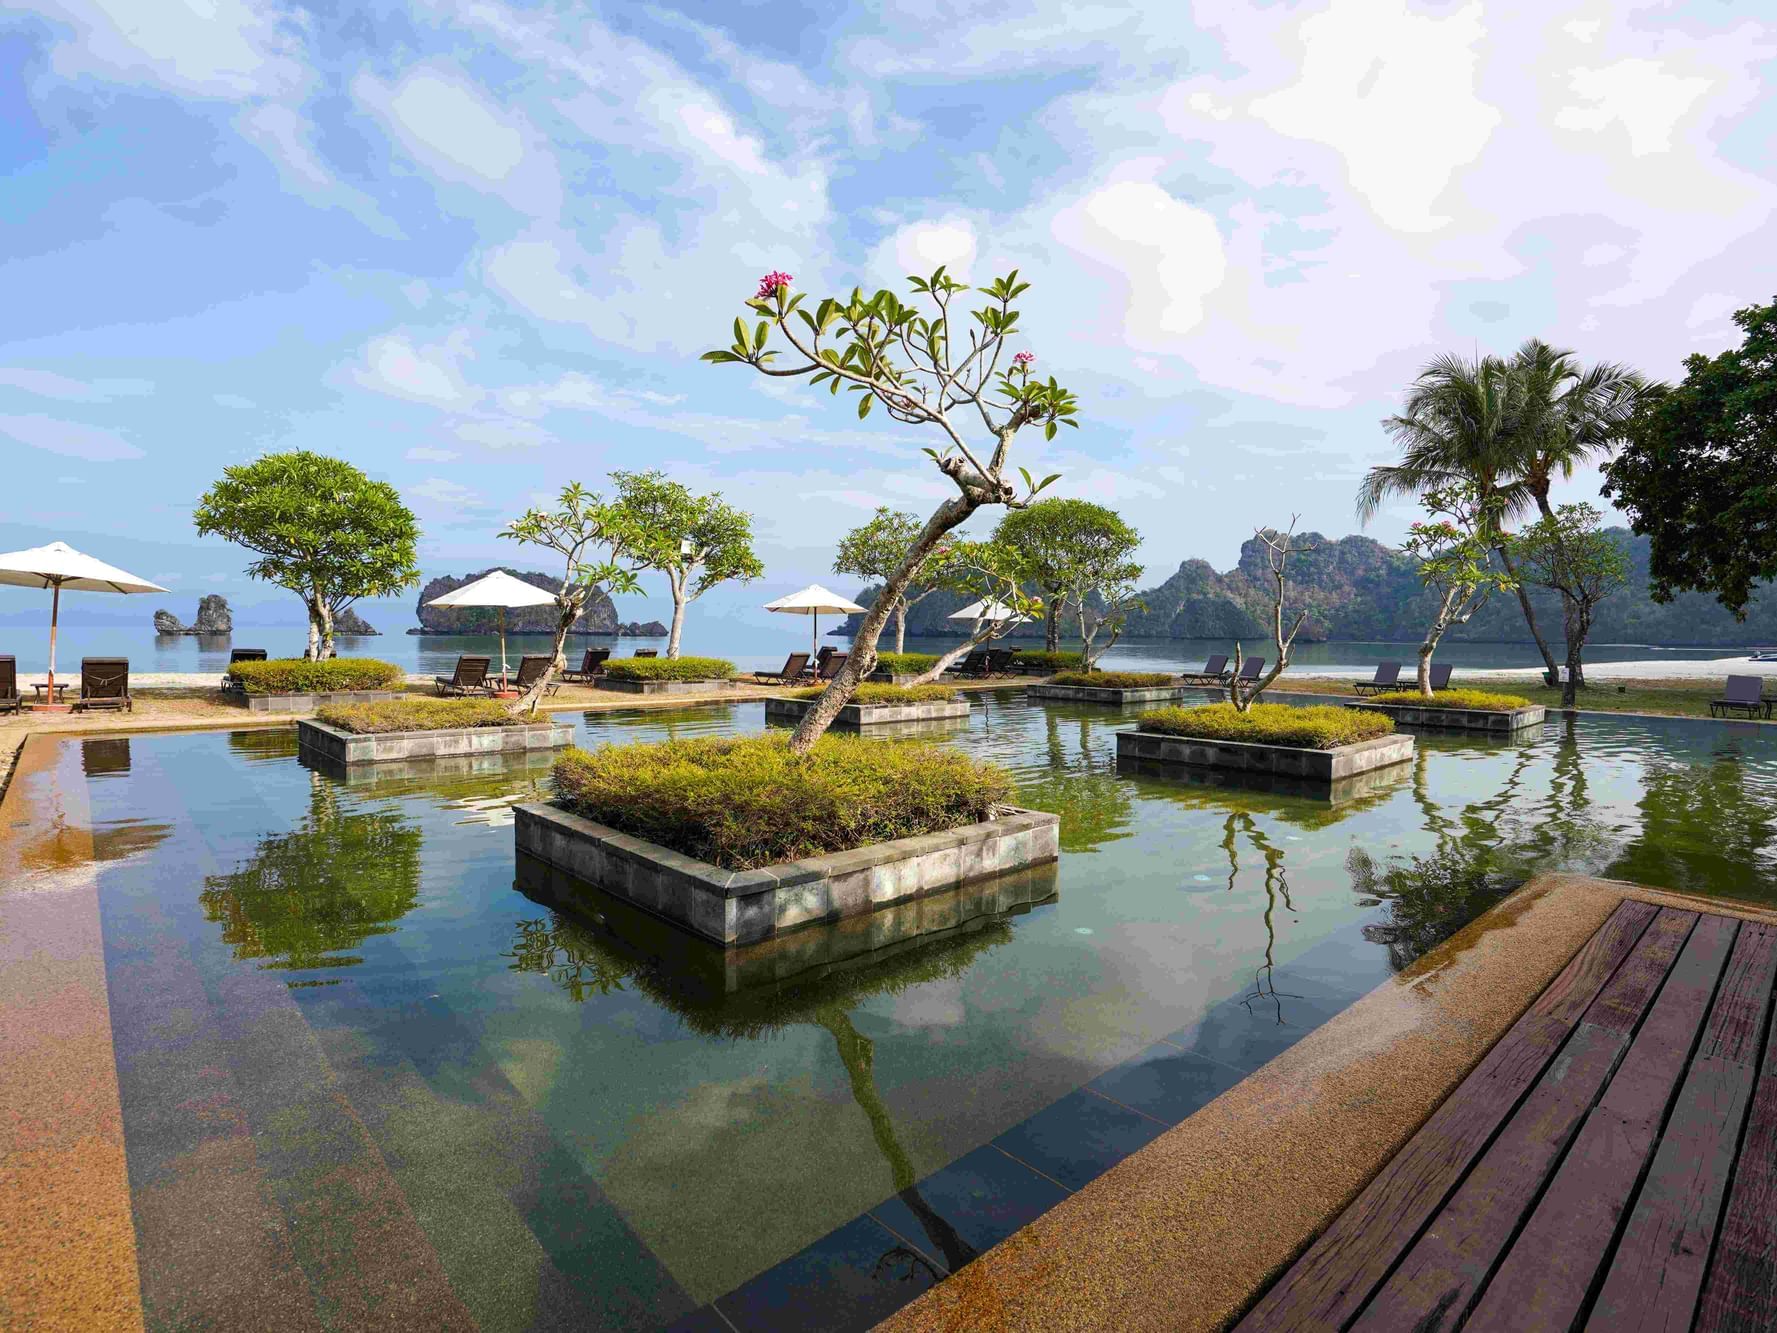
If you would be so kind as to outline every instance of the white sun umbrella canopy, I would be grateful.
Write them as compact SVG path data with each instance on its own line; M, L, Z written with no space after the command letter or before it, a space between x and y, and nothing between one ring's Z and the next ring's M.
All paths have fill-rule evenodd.
M0 554L0 584L52 590L52 599L48 667L49 699L53 705L57 630L60 596L63 590L130 594L166 592L165 588L86 555L61 542L53 542L44 546Z
M791 595L766 603L764 609L777 613L807 615L813 617L811 640L811 652L818 653L818 616L823 613L846 615L865 612L865 608L815 583Z
M996 623L1002 623L1008 621L1023 621L1029 618L992 599L982 599L968 605L950 614L948 619L962 621L990 621Z
M499 612L499 631L501 647L501 678L503 688L506 682L507 670L505 635L505 609L557 604L554 593L518 579L502 571L497 570L481 578L432 600L427 605L450 608L497 608Z

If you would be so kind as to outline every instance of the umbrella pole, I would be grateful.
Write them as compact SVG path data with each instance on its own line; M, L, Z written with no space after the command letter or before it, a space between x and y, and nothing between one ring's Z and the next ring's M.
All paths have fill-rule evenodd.
M61 583L58 579L52 586L52 617L50 629L48 668L48 701L52 706L55 702L55 676L57 629L59 614L59 595Z
M811 659L818 655L818 611L814 611L811 616Z
M507 690L507 662L505 632L504 613L505 608L503 606L498 609L499 619L499 628L501 647L501 685L502 691Z

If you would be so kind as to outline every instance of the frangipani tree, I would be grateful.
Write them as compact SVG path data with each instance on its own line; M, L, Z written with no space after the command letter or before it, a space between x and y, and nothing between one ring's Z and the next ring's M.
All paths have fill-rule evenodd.
M1628 582L1628 563L1620 546L1603 530L1601 512L1590 504L1569 504L1556 507L1552 515L1527 527L1512 539L1511 548L1528 582L1557 591L1563 604L1567 675L1563 685L1562 707L1573 708L1576 702L1576 690L1584 685L1583 652L1599 603Z
M948 551L945 588L975 598L978 612L964 641L941 655L933 665L914 679L914 685L935 682L954 664L970 652L1011 632L1015 627L1041 615L1044 607L1041 599L1025 591L1028 572L1013 549L992 540L956 542Z
M633 594L639 587L632 548L638 543L631 519L623 510L574 482L561 489L556 509L533 508L511 522L498 536L550 550L563 558L562 582L556 594L558 620L550 665L520 700L513 704L511 712L534 711L554 675L564 666L563 647L567 636L596 589ZM590 560L589 554L603 548L605 559Z
M849 531L841 541L832 569L885 584L919 537L925 525L915 514L881 505L869 521ZM933 549L915 575L908 582L892 611L895 619L895 652L904 653L907 617L912 608L932 594L947 587L955 571L952 544L944 540Z
M1421 583L1439 597L1434 614L1418 653L1417 684L1421 696L1431 698L1430 670L1433 653L1446 632L1455 625L1468 623L1496 591L1516 589L1517 579L1492 564L1498 523L1490 511L1492 502L1484 501L1473 484L1460 483L1427 492L1421 500L1430 520L1413 523L1401 551L1418 562Z
M764 570L752 547L751 515L728 505L719 494L698 495L658 471L632 473L612 472L616 493L613 508L627 537L627 552L636 567L662 572L668 579L673 605L666 657L678 658L685 612L689 604L720 583L732 580L745 583L763 576Z
M1081 589L1097 590L1099 583L1116 581L1107 577L1113 569L1125 565L1139 544L1139 536L1112 510L1093 502L1072 498L1049 498L1003 516L995 531L995 540L1015 549L1045 602L1045 650L1059 649L1059 616L1071 602L1077 611Z
M846 663L795 730L790 746L806 754L875 664L877 639L894 607L944 538L985 504L1021 508L1057 477L1035 481L1023 467L1010 477L1012 443L1022 430L1035 427L1052 439L1060 425L1076 425L1076 398L1052 378L1045 381L1032 373L1033 353L1008 351L1020 317L1013 303L1030 287L1014 271L983 288L981 304L966 313L953 307L968 288L939 269L926 278L908 277L917 309L886 288L867 298L856 288L848 298L824 298L810 311L803 295L792 293L789 273L767 273L746 305L760 317L755 326L737 317L730 349L707 352L703 359L719 364L741 364L772 377L799 378L855 394L860 420L879 405L895 421L928 429L937 441L922 451L956 489L932 513L862 620ZM788 354L785 364L771 341L775 336Z
M1230 701L1239 712L1247 712L1255 700L1288 669L1294 642L1307 617L1307 608L1300 609L1285 631L1288 565L1292 556L1309 553L1318 548L1297 538L1295 532L1300 515L1294 515L1287 530L1255 529L1255 535L1264 546L1272 584L1271 597L1272 640L1276 656L1268 672L1256 681L1243 681L1244 654L1239 641L1235 642L1233 670L1228 686Z

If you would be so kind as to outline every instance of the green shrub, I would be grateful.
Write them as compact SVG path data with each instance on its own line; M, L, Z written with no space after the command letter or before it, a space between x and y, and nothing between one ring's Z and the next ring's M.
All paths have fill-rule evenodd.
M1279 704L1255 704L1243 715L1228 702L1193 708L1169 707L1142 713L1138 720L1138 730L1184 737L1321 749L1331 749L1393 733L1394 722L1383 714L1327 705L1299 707Z
M899 686L882 683L864 683L857 687L848 702L863 704L893 704L952 701L959 697L958 691L951 687L937 684L918 686ZM825 685L793 691L789 697L805 699L818 698L825 690Z
M787 737L703 738L566 751L552 769L558 800L564 807L587 818L725 868L744 869L841 851L981 822L1013 792L1010 774L943 746L910 741L869 740L826 735L804 757L791 753Z
M355 734L382 734L391 732L522 725L527 719L513 717L504 703L490 699L461 698L457 699L412 698L408 699L367 703L323 706L315 714L319 721Z
M399 689L405 684L405 670L395 664L375 659L351 658L334 658L317 661L290 659L238 662L228 672L240 681L246 693L253 695L323 693L347 691Z
M1054 675L1048 683L1056 685L1079 686L1113 689L1149 688L1176 684L1175 677L1167 673L1148 673L1096 671L1092 672L1070 671Z
M1467 709L1485 711L1510 711L1531 706L1531 701L1522 696L1469 689L1448 690L1439 692L1428 698L1421 696L1416 689L1394 691L1369 698L1363 702L1397 705L1411 705L1428 708Z
M604 674L615 679L638 681L686 681L729 680L735 673L733 662L718 658L685 656L674 659L664 658L629 658L606 660Z
M877 670L886 671L893 674L912 674L927 671L938 662L938 654L918 653L888 653L878 653Z
M1037 668L1045 671L1076 670L1084 665L1082 653L1076 652L1020 649L1012 663L1022 669Z

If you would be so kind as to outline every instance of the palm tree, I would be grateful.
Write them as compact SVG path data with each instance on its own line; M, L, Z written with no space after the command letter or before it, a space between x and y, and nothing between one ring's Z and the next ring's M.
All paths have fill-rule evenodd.
M1403 451L1400 463L1372 468L1359 489L1358 513L1366 521L1391 496L1415 496L1459 482L1471 484L1495 506L1495 548L1508 574L1517 579L1503 524L1533 510L1546 519L1554 514L1548 498L1554 476L1570 477L1576 467L1610 451L1618 442L1645 382L1634 370L1611 362L1584 369L1571 352L1531 338L1508 360L1490 356L1469 361L1446 355L1427 364L1410 388L1401 414L1384 421L1385 428ZM1553 680L1557 678L1556 661L1538 627L1526 589L1519 580L1517 594L1527 624Z

